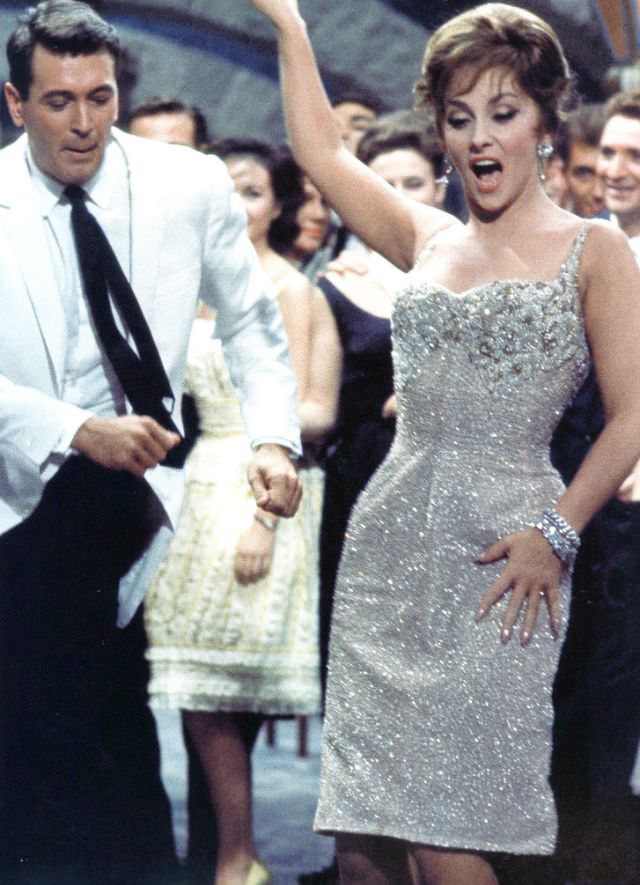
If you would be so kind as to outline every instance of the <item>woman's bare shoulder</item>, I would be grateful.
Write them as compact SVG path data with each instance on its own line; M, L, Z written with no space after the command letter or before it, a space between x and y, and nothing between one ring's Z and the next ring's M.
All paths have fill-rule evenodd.
M313 288L308 278L283 257L277 253L273 252L269 256L264 266L265 271L269 277L278 294L286 294L292 296L311 297Z
M587 228L588 233L586 238L582 262L582 271L588 278L607 270L619 260L627 261L633 255L628 237L617 225L607 219L589 219L582 222Z

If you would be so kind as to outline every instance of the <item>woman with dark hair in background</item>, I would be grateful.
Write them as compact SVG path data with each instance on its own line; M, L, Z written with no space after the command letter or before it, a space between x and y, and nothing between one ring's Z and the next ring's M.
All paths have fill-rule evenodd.
M302 189L301 199L291 204L286 216L297 225L297 234L285 249L278 250L302 273L314 284L324 270L333 253L333 245L329 240L331 229L331 209L325 198L308 176L300 171L300 181Z
M265 715L312 714L319 710L317 627L318 572L317 555L322 473L317 467L303 467L304 502L293 520L280 520L256 507L245 480L249 449L235 394L216 340L211 338L213 318L202 314L195 324L188 364L188 390L194 397L202 429L187 463L186 493L179 523L168 553L149 592L146 611L151 669L150 695L153 704L181 708L186 729L202 763L215 816L217 843L216 885L266 885L272 878L257 856L253 838L250 749ZM301 399L308 390L312 294L311 284L272 248L286 248L297 234L296 226L281 220L282 208L289 200L301 200L299 173L290 156L262 141L233 139L216 144L210 149L225 160L238 194L246 206L249 235L281 307Z

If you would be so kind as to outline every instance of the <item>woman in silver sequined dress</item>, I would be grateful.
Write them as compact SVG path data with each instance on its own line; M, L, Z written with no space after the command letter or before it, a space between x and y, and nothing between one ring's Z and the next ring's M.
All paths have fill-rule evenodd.
M445 213L404 200L345 150L335 129L295 0L252 0L277 27L287 121L295 156L352 230L410 275L395 299L392 321L398 424L393 448L356 505L347 534L334 613L318 830L336 833L342 881L347 883L425 882L452 885L495 885L497 878L485 853L543 854L552 852L557 822L548 783L552 708L550 695L568 606L570 568L578 533L621 483L640 453L640 275L624 236L604 222L583 222L554 205L544 193L539 175L571 85L566 61L552 28L532 13L497 2L477 7L443 25L429 41L418 91L420 101L432 105L443 145L462 179L470 217L465 226ZM609 422L567 490L549 463L548 446L553 428L585 376L591 356L595 362Z

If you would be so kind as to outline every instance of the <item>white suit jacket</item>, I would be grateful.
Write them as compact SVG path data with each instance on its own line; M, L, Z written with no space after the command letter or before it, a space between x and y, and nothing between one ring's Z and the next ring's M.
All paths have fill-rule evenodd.
M257 259L246 234L245 215L221 160L187 149L133 137L113 129L113 137L122 147L128 171L131 206L131 281L161 355L176 398L174 418L180 425L179 408L189 334L199 296L217 311L216 333L222 338L231 375L237 387L250 439L279 441L299 452L299 438L295 408L295 390L281 318L275 300L265 293ZM67 328L45 232L25 158L26 135L0 152L0 534L27 517L39 502L45 482L56 468L50 459L75 407L63 401L61 388L67 345ZM159 467L145 474L173 522L177 518L182 492L182 471Z

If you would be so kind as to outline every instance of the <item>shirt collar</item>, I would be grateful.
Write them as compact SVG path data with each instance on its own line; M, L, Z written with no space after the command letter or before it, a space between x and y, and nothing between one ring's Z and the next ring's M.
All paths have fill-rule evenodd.
M112 206L113 198L113 182L118 179L112 174L115 167L124 162L119 146L111 139L107 147L103 161L95 174L83 186L88 198L101 209L108 209ZM35 162L27 140L26 155L26 160L33 183L35 187L38 201L44 217L48 217L60 200L66 186L54 179L40 169Z

